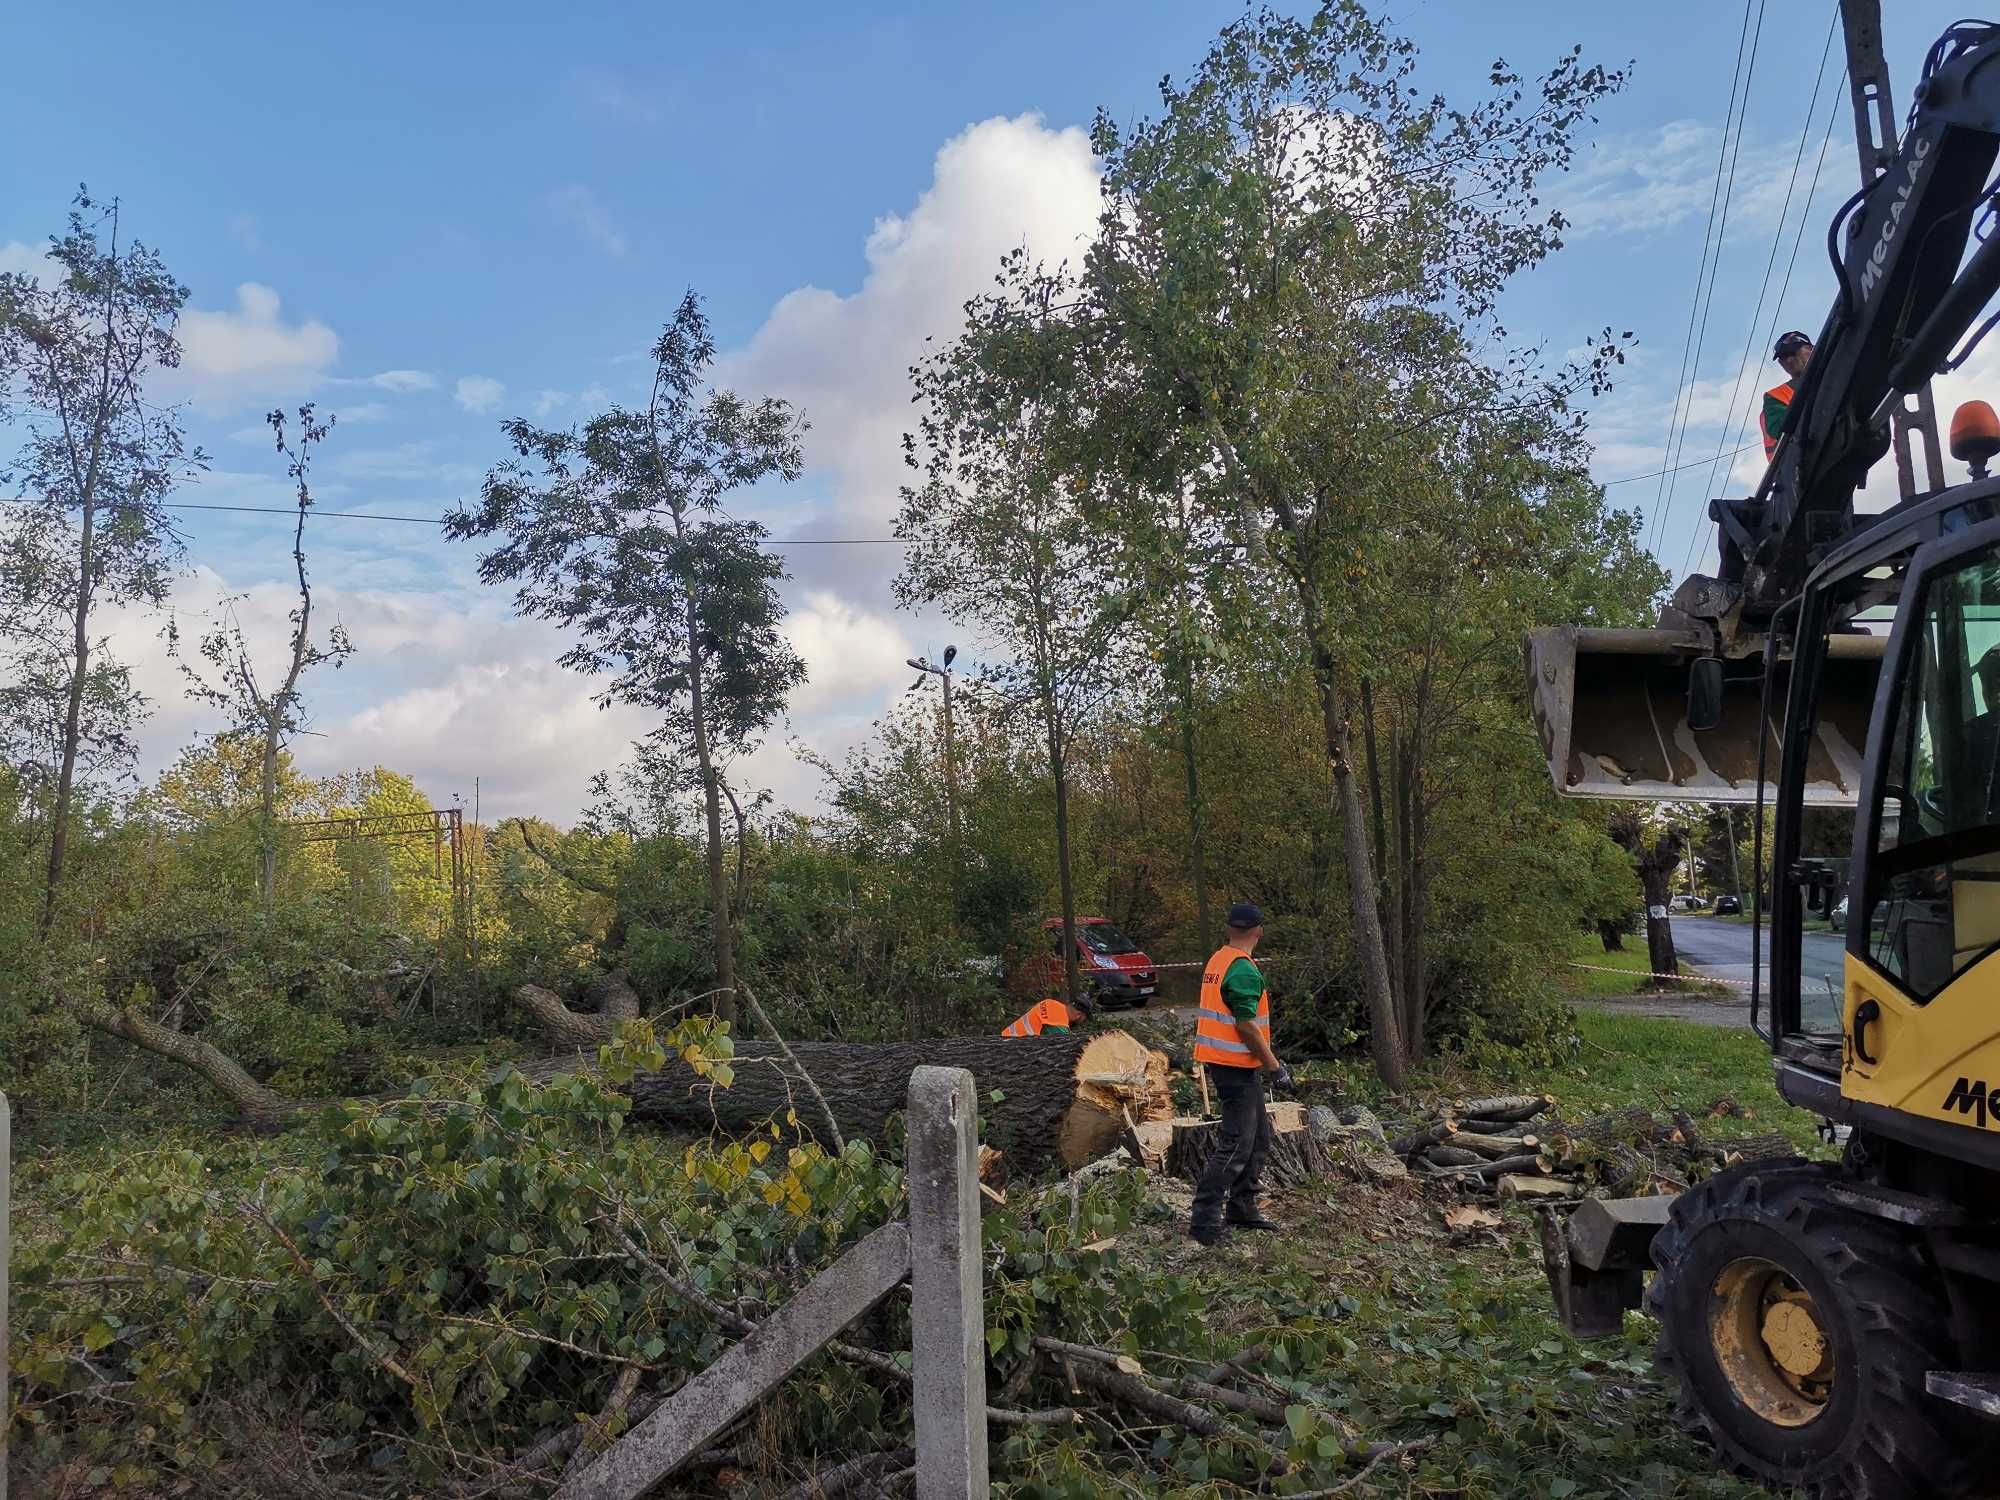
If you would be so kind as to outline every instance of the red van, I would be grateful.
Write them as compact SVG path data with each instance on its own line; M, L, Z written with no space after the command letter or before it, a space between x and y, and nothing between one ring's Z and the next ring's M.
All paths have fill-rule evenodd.
M1077 917L1079 995L1101 1008L1146 1006L1158 992L1158 975L1150 958L1104 916ZM1047 951L1023 964L1011 988L1023 993L1032 989L1038 998L1063 994L1062 918L1047 919L1042 926L1048 942Z

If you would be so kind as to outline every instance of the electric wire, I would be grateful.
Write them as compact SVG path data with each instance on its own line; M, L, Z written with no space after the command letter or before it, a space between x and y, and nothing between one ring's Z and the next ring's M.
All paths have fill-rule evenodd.
M1743 91L1744 107L1738 114L1735 144L1730 154L1727 178L1723 191L1722 209L1716 233L1715 253L1710 268L1707 292L1702 303L1700 323L1695 341L1692 370L1697 376L1704 348L1730 212L1734 201L1734 184L1743 137L1747 130L1747 116L1750 88L1753 83L1765 10L1765 0L1758 0L1756 26L1751 38ZM1667 498L1661 519L1660 544L1666 546L1671 535L1671 512L1675 503L1678 478L1667 484ZM1687 429L1692 416L1693 390L1691 380L1689 388L1688 410L1682 421L1679 446L1671 457L1677 458L1687 439Z
M1718 432L1716 450L1702 492L1710 497L1715 493L1716 473L1729 440L1729 410L1742 409L1743 389L1759 339L1758 331L1790 210L1824 83L1827 62L1839 16L1837 8L1829 22L1815 78L1815 85L1804 115L1798 145L1753 312L1747 323L1748 330L1738 370L1731 387L1730 403ZM1703 509L1697 508L1680 569L1685 577L1698 540L1704 534ZM1780 290L1780 306L1789 282Z
M1765 337L1767 341L1775 339L1779 322L1784 318L1784 303L1794 272L1805 229L1812 216L1812 210L1834 127L1839 115L1842 91L1847 79L1847 70L1843 67L1840 83L1835 89L1811 181L1800 214L1773 318ZM1736 436L1740 441L1748 427L1750 407L1744 406L1739 413ZM1743 443L1726 456L1733 456L1757 444ZM1706 544L1696 560L1705 559ZM1697 521L1697 535L1703 530Z
M1731 124L1735 117L1744 53L1749 27L1749 0L1745 0L1743 23L1739 35L1739 48L1732 74L1731 92L1724 122L1707 221L1704 230L1703 248L1692 296L1680 370L1675 387L1675 402L1670 418L1667 442L1663 454L1666 464L1659 473L1662 481L1648 528L1648 550L1653 550L1663 534L1662 515L1666 500L1666 476L1674 472L1675 430L1681 419L1681 410L1684 397L1691 401L1691 392L1688 388L1688 360L1693 347L1694 329L1701 302L1703 280L1707 277L1709 251L1719 199Z

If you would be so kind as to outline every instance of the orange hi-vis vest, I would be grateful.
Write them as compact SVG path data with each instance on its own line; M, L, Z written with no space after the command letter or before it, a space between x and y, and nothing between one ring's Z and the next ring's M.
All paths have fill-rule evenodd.
M1053 1026L1067 1029L1069 1024L1069 1011L1065 1002L1057 999L1046 999L1039 1002L1004 1030L1001 1035L1006 1038L1038 1036L1045 1027Z
M1782 433L1773 433L1769 423L1769 403L1773 401L1788 409L1794 397L1794 386L1788 381L1765 392L1766 401L1759 414L1760 432L1767 461L1773 456Z
M1210 958L1202 971L1194 1050L1195 1061L1215 1066L1256 1068L1262 1064L1240 1037L1237 1021L1222 993L1222 981L1237 958L1254 962L1247 952L1226 944ZM1270 1036L1270 995L1267 987L1260 996L1255 1023L1268 1043Z

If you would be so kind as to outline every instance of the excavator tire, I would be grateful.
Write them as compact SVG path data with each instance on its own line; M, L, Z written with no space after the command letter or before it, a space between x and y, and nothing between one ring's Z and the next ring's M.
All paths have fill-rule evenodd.
M1677 1419L1685 1429L1708 1440L1738 1472L1771 1485L1797 1487L1816 1500L1939 1500L1968 1493L1971 1451L1950 1408L1925 1394L1926 1371L1956 1366L1944 1293L1919 1241L1900 1227L1835 1204L1824 1189L1840 1175L1834 1166L1795 1159L1746 1163L1716 1174L1680 1197L1651 1248L1656 1268L1645 1306L1661 1327L1655 1363L1678 1386Z

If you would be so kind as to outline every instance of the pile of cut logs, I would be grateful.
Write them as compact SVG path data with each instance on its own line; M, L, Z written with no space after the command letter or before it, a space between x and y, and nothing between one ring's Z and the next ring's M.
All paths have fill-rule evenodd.
M1392 1137L1389 1149L1404 1160L1416 1176L1450 1183L1464 1196L1506 1199L1572 1199L1600 1190L1614 1197L1680 1192L1709 1171L1735 1161L1791 1154L1795 1148L1782 1136L1773 1135L1717 1141L1705 1141L1691 1117L1681 1112L1661 1118L1638 1106L1569 1123L1554 1117L1555 1099L1545 1094L1461 1100L1446 1114Z

